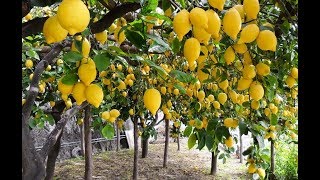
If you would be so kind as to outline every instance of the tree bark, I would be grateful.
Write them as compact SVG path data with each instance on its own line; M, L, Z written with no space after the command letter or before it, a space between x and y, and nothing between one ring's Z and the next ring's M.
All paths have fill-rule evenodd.
M79 125L80 131L80 141L81 145L80 143L81 148L80 146L81 150L81 155L84 156L85 156L85 145L84 141L85 143L84 128L84 122L81 122L83 123Z
M165 122L165 144L164 153L164 157L163 166L164 168L167 167L168 152L169 138L169 120L166 119Z
M239 140L240 146L239 155L240 159L240 163L243 163L243 153L242 155L243 151L243 147L242 134L240 133L240 129L239 131L239 136L240 142Z
M116 151L119 151L120 149L120 132L119 128L118 123L114 123L116 124Z
M271 144L271 165L270 172L270 176L269 176L271 180L275 179L274 170L275 172L275 155L274 142L272 139Z
M54 173L56 160L58 156L60 150L61 140L61 139L63 132L61 132L55 144L52 148L48 155L46 171L46 175L45 180L52 180L54 176Z
M85 143L85 180L92 180L93 165L92 154L92 146L91 141L92 137L91 130L91 107L89 106L88 105L85 109L84 127Z
M137 117L134 117L132 116L134 120L134 157L133 174L133 180L137 180L138 178L138 126Z
M212 152L212 155L211 168L210 174L214 176L216 175L217 169L217 153L216 156L214 152Z
M143 138L141 138L142 144L142 158L146 158L148 154L148 147L149 141L149 137L145 139Z
M177 147L178 145L177 151L180 151L180 133L178 133L177 142Z

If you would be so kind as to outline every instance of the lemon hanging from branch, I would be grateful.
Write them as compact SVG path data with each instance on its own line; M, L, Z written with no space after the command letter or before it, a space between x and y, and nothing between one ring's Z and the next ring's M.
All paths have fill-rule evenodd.
M45 37L47 43L49 44L59 42L63 40L67 37L68 33L68 31L62 27L61 26L57 18L57 16L53 16L49 18L45 21L43 28L43 33Z
M187 34L191 29L191 23L189 19L189 12L187 10L183 9L179 13L178 12L174 18L173 23L173 27L174 31L177 35L180 42L183 38L183 36Z
M89 103L93 105L94 107L98 108L100 105L103 99L103 95L104 96L102 88L99 85L95 84L91 84L86 88L85 93L85 95L88 102Z
M243 3L243 7L246 14L247 19L257 19L257 16L260 10L259 0L244 0Z
M153 89L147 89L144 94L143 99L144 104L147 109L151 112L153 116L155 115L161 104L161 96L160 92L156 89L152 88Z
M201 48L200 43L196 38L191 38L187 39L184 45L184 55L187 60L189 64L189 66L193 65L195 60L200 56L200 52Z
M208 2L210 5L211 6L218 9L218 10L222 11L226 0L208 0Z
M88 9L84 3L80 0L63 0L61 4L59 5L57 13L58 20L62 27L68 31L70 35L73 35L79 32L83 32L88 25L90 20L90 14Z
M234 40L236 40L237 36L237 35L241 29L241 17L239 13L235 8L232 8L228 10L223 18L222 23L223 28L224 32Z
M269 30L263 30L262 32L261 30L256 40L258 46L261 50L265 51L269 50L272 51L276 51L277 41L277 39L274 33L275 32L273 32Z

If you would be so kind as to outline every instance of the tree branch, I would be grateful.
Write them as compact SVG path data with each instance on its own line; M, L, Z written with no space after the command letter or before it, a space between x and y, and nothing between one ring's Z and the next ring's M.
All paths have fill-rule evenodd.
M125 3L118 6L117 6L108 12L103 18L98 21L94 23L90 26L91 31L93 34L101 32L108 28L113 23L115 19L122 17L124 15L129 12L134 11L142 7L140 5L139 3Z
M115 6L116 5L114 1L113 0L109 0L109 3L107 3L103 0L98 0L99 2L100 3L106 8L109 10L113 9Z
M31 20L27 22L22 24L22 38L29 36L33 34L39 33L42 32L43 28L43 26L45 22L48 18L49 17L44 17L42 18L36 18Z
M62 131L66 124L69 119L77 113L78 113L78 111L86 107L88 104L89 103L85 102L80 106L76 106L68 110L62 115L60 120L56 125L54 129L50 134L46 140L46 141L41 150L40 153L39 153L43 160L45 160L51 148L53 147Z

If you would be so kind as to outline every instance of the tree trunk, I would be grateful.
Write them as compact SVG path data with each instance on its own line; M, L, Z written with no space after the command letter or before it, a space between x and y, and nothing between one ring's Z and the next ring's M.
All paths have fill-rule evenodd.
M216 175L217 167L217 154L216 156L214 152L212 152L212 155L211 168L210 174L214 176Z
M165 144L164 153L164 157L163 166L164 168L167 167L168 150L169 140L169 120L166 119L165 122Z
M137 119L138 121L137 117L133 117L134 121L134 157L133 174L133 180L137 180L138 178L138 124Z
M274 142L272 139L271 144L271 167L270 172L271 170L269 178L272 180L275 179L274 170L275 172L275 155L274 146Z
M147 157L148 153L148 147L149 141L149 137L145 139L143 138L141 138L142 144L142 158L143 158Z
M177 151L180 151L180 134L178 132L177 143L177 147L178 145Z
M58 138L55 144L50 151L48 155L46 171L46 175L45 180L52 180L54 176L55 165L58 154L59 154L61 142L61 138L63 133L61 133Z
M116 124L116 151L119 151L120 149L120 131L118 125L118 123L114 123Z
M85 143L85 180L92 180L93 165L92 154L92 146L91 141L92 137L91 130L91 106L87 106L85 109L84 127Z
M239 138L240 136L239 140L240 138L239 144L240 142L240 150L239 151L240 163L243 163L243 156L242 151L243 153L243 146L242 135L239 131Z
M84 140L85 142L84 129L84 122L81 122L83 123L79 125L80 131L80 144L81 142L80 146L81 150L81 155L84 156L85 156L85 145Z

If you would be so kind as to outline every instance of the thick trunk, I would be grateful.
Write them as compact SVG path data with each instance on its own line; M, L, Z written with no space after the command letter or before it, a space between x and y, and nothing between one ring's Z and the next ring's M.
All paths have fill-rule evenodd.
M274 146L274 142L272 139L271 144L271 166L269 179L270 178L271 180L275 179L274 170L275 172L275 151Z
M177 146L178 146L177 150L180 151L180 134L178 134L177 141Z
M134 157L133 174L133 180L137 180L138 176L138 124L137 119L138 121L137 117L132 118L134 119Z
M93 165L92 154L92 146L91 141L92 137L91 130L91 107L89 106L88 105L85 109L84 127L85 143L85 180L92 180Z
M143 139L145 138L141 138L142 144L142 158L143 158L147 157L148 153L148 150L149 138Z
M116 124L116 151L119 151L120 149L120 131L118 125L118 123L114 123Z
M54 176L54 173L56 160L58 156L60 149L61 142L61 138L63 133L61 131L61 133L58 138L55 144L50 151L48 155L46 171L46 175L45 180L52 180Z
M243 149L242 135L243 134L239 133L240 137L239 136L240 142L239 140L240 146L239 155L240 159L240 163L243 163L243 153L242 155Z
M210 174L215 176L217 171L217 154L216 156L214 152L212 152L212 155L211 168Z
M164 156L163 167L167 167L168 150L169 140L169 120L166 119L165 122L165 141Z
M80 131L80 144L81 142L80 146L81 150L81 155L84 156L85 156L85 145L84 140L85 142L84 129L84 123L82 122L83 123L79 125Z

